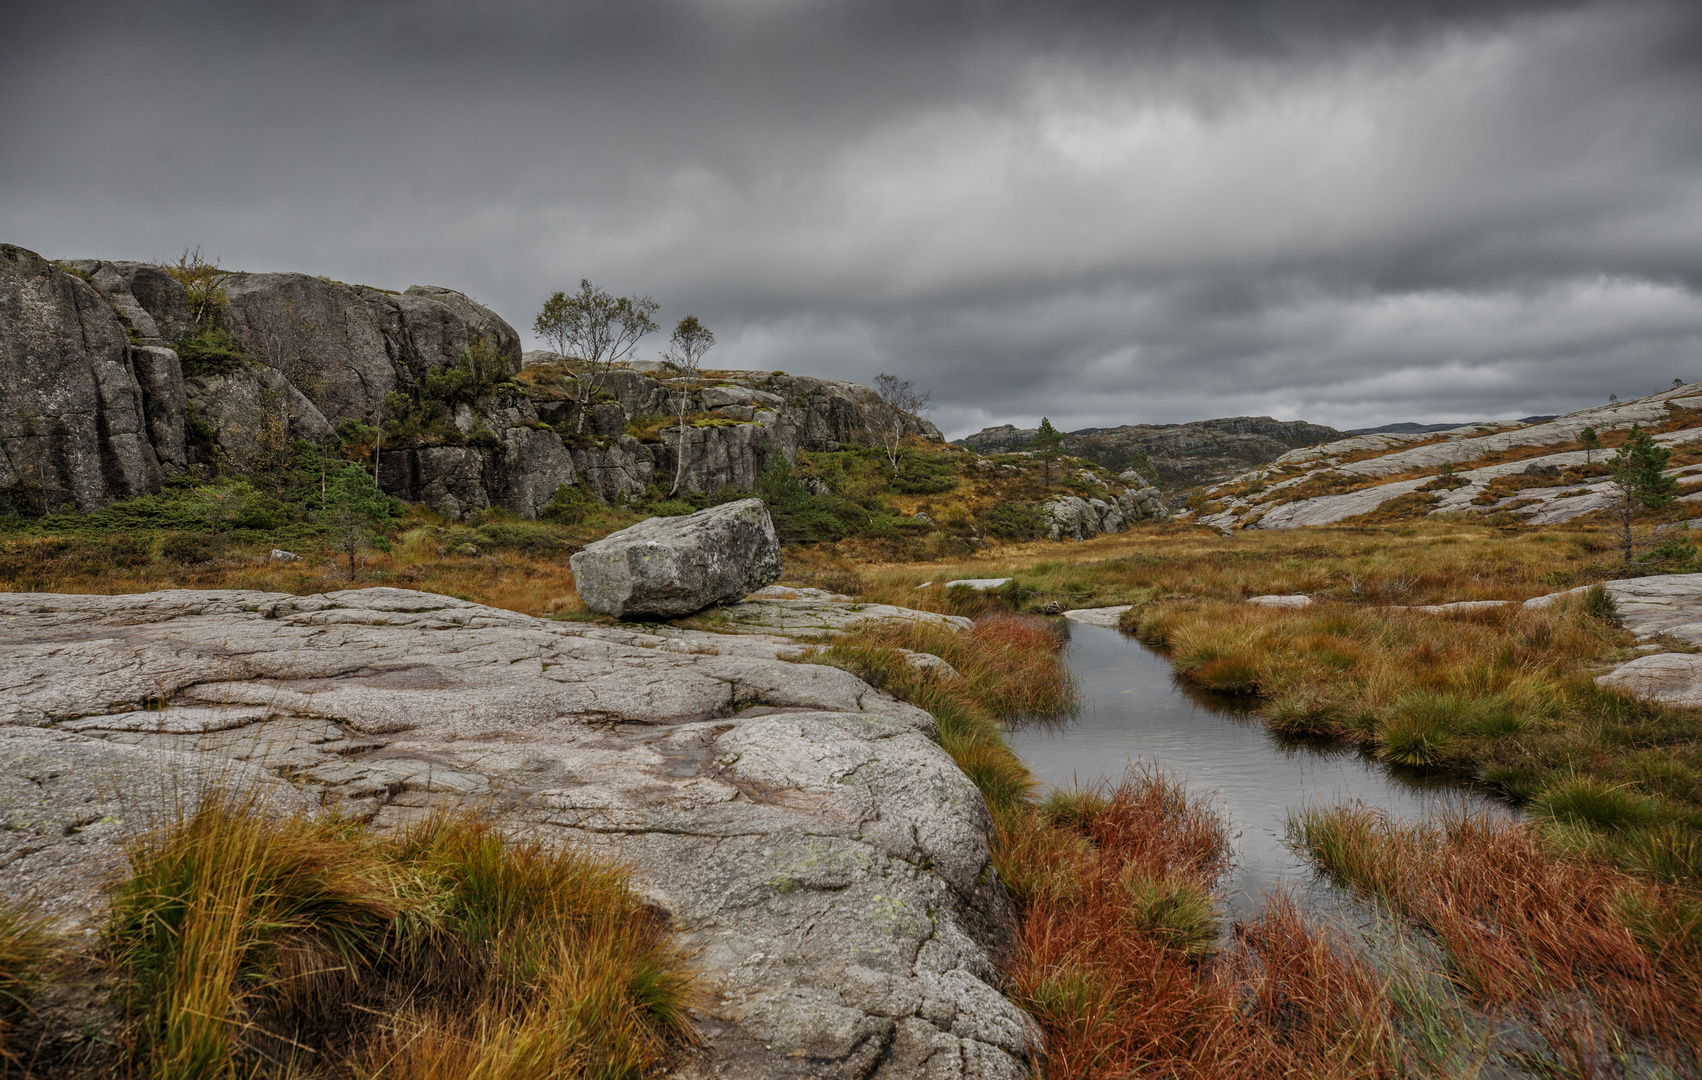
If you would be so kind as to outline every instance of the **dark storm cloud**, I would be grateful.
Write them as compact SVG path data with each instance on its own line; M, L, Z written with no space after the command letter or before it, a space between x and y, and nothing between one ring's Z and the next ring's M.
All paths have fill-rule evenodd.
M420 280L466 289L524 328L546 293L588 276L614 289L656 294L669 318L695 311L718 330L717 363L855 378L896 370L934 389L946 429L1049 416L1068 427L1264 412L1343 425L1555 411L1702 376L1702 15L1681 3L981 3L623 0L601 4L444 3L121 7L36 5L0 44L0 237L55 255L159 258L196 242L234 267L301 270L398 288Z

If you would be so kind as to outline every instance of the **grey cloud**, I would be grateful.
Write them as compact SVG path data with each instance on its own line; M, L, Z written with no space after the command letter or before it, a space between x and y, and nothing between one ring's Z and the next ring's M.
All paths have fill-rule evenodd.
M158 258L197 242L235 267L300 270L397 288L421 280L466 289L524 328L546 292L589 276L614 289L656 294L669 317L695 311L718 330L717 363L864 378L893 369L932 387L949 431L1047 415L1070 427L1263 412L1342 425L1552 411L1702 373L1702 15L1681 3L954 3L625 0L594 5L440 3L124 7L37 5L1 47L0 236L57 255Z

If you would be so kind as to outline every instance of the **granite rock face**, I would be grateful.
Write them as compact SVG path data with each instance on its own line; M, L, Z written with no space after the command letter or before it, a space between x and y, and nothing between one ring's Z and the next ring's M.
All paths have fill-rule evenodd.
M797 647L763 636L726 636L658 627L653 633L553 622L428 594L381 588L307 597L249 592L170 592L116 597L0 594L0 780L10 827L0 834L0 888L49 900L67 928L98 925L99 881L122 863L124 841L159 819L162 807L210 782L243 785L282 805L333 806L391 830L448 807L483 809L513 836L602 850L633 865L635 888L665 912L700 968L705 997L695 1016L705 1046L680 1064L681 1077L1019 1077L1039 1044L1036 1029L999 991L994 959L1012 944L1012 913L988 852L989 815L977 791L932 739L932 718L835 668L779 660Z
M149 435L150 411L131 358L131 344L119 316L90 283L23 248L0 244L0 386L6 388L0 406L0 511L39 514L71 507L93 511L117 499L158 492L165 476Z
M735 601L778 580L782 569L781 547L765 505L758 499L743 499L679 517L651 518L590 544L570 558L576 589L588 608L614 617L684 617L716 603Z
M283 373L331 422L350 417L371 422L387 394L405 389L429 373L452 365L477 336L507 359L510 372L520 371L519 335L498 316L456 292L416 286L400 294L299 274L234 274L222 283L230 301L222 314L225 326L243 342L247 352Z

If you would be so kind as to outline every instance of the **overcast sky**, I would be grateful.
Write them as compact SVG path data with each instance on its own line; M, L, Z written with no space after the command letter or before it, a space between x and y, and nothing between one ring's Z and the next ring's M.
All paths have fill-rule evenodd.
M1314 0L1077 3L1070 0L610 0L606 3L41 3L8 9L0 66L0 238L54 257L164 259L195 243L233 269L300 271L390 288L425 282L464 290L528 333L544 297L588 277L617 293L651 293L668 323L694 312L718 334L711 364L865 380L889 370L932 390L948 434L1047 416L1064 429L1257 413L1348 426L1553 413L1702 378L1702 3L1528 3Z

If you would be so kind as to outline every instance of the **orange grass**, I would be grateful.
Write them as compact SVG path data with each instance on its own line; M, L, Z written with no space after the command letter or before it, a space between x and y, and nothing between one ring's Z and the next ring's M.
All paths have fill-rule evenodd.
M1694 897L1587 861L1556 856L1531 827L1479 815L1458 814L1409 828L1393 824L1375 810L1338 807L1297 814L1289 824L1296 843L1330 873L1412 918L1440 942L1452 980L1476 1000L1499 1010L1518 1010L1547 1040L1555 1057L1580 1069L1602 1068L1620 1031L1683 1075L1696 1075L1702 1036L1702 919Z
M1253 921L1238 925L1221 950L1199 946L1199 909L1173 903L1154 915L1152 896L1206 896L1229 866L1226 823L1172 781L1155 774L1130 774L1114 789L1057 797L1001 830L997 859L1020 909L1019 952L1011 976L1015 996L1042 1026L1047 1038L1046 1077L1087 1080L1131 1076L1206 1078L1294 1076L1377 1077L1389 1075L1398 1055L1389 1008L1371 971L1305 922L1292 902L1280 895Z

